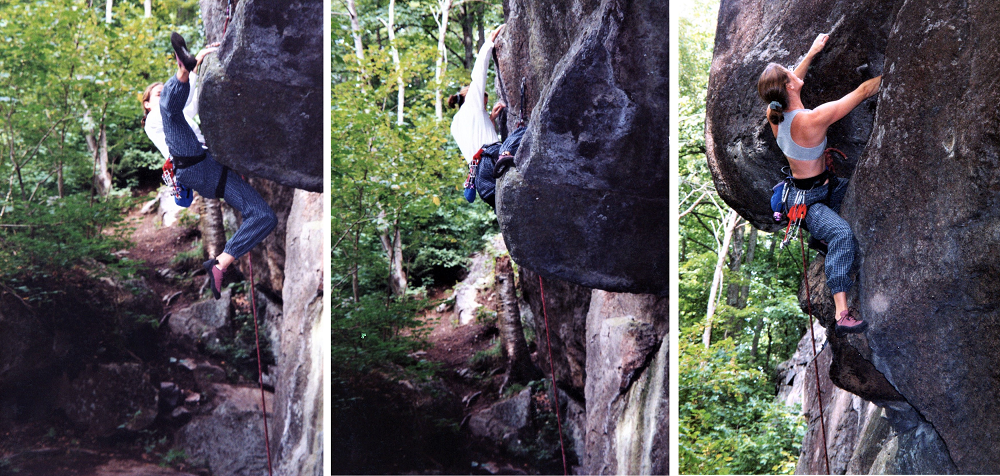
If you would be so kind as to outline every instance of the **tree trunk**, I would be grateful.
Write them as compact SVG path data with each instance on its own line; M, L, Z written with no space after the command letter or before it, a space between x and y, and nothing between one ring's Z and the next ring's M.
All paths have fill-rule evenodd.
M106 3L106 13L105 20L106 24L108 24L112 23L112 20L113 0L107 0Z
M349 17L350 15L352 35L354 39L356 58L357 57L363 77L365 75L364 62L364 53L363 46L360 34L361 30L356 7L355 4L355 0L346 0Z
M435 71L435 116L437 121L443 120L443 112L442 91L443 85L442 80L447 68L446 55L446 47L445 43L447 31L447 25L453 0L440 0L439 6L438 37L438 44Z
M58 165L57 178L57 185L58 195L59 199L64 198L64 186L63 165L63 161L60 157Z
M208 257L213 259L222 253L225 247L226 241L226 236L224 222L224 215L220 199L203 199L203 212L201 216L200 225L202 236L203 246Z
M741 287L737 307L741 309L746 308L749 293L750 281L750 271L749 266L754 262L755 251L757 240L758 230L754 227L751 226L749 236L747 239L747 251L743 263L748 266L745 270L743 279L744 283Z
M515 277L509 254L496 258L496 276L498 299L500 303L500 311L498 315L498 323L500 332L502 349L507 359L507 372L504 384L501 387L501 394L508 385L514 383L524 384L541 376L540 372L532 363L524 335L515 285Z
M407 279L403 267L402 247L401 234L397 220L393 224L391 229L380 235L380 239L384 250L389 260L389 284L391 292L395 296L401 296L405 293L407 285Z
M108 169L108 157L107 140L105 126L101 124L96 138L89 134L86 135L88 146L93 154L94 162L94 171L93 182L97 195L101 197L107 197L111 190L112 182L111 174Z
M385 25L387 29L391 48L391 53L397 77L397 87L398 91L397 100L397 125L402 126L404 122L405 87L399 54L396 46L394 30L394 20L395 0L390 0L388 12L388 21Z
M731 279L727 286L727 297L726 301L728 306L738 307L739 299L739 295L741 284L737 279L740 270L743 263L742 259L743 255L745 238L743 227L740 227L739 230L735 230L733 235L729 265Z
M754 328L754 332L752 342L752 347L751 352L754 362L759 365L758 350L759 345L759 341L763 327L764 323L764 316L759 316L756 324Z
M484 16L485 18L485 6L483 3L479 3L478 12L476 19L478 36L476 44L476 51L480 50L485 41Z
M152 14L152 0L144 0L144 18L151 18Z
M463 64L466 70L473 67L475 56L473 32L475 25L476 15L475 11L470 8L468 3L463 3L461 10L462 14L460 20L463 34L462 41L464 49L464 55Z
M355 303L360 303L358 273L359 267L358 258L360 236L362 227L358 226L355 233L354 250L354 261L352 273L352 284L353 298Z
M730 210L726 216L723 223L724 229L724 237L719 249L717 263L710 291L706 314L705 329L703 335L703 345L707 348L711 345L712 319L716 309L716 296L721 288L726 255L728 254L729 247L735 227L739 217L735 210Z

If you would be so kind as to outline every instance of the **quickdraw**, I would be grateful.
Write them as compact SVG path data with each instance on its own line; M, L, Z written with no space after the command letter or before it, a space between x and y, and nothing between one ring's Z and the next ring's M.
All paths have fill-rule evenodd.
M232 0L227 1L227 10L223 31L223 35L224 37L228 28L228 24L230 23L232 12Z
M171 158L168 157L162 168L162 177L163 181L168 188L170 188L171 192L175 199L179 200L182 199L182 193L179 185L176 179L176 172Z
M787 215L789 221L786 227L785 234L779 248L782 249L793 239L800 229L802 221L805 217L808 211L808 205L805 204L805 191L797 190L793 200L793 204L789 207ZM786 187L786 194L789 187Z

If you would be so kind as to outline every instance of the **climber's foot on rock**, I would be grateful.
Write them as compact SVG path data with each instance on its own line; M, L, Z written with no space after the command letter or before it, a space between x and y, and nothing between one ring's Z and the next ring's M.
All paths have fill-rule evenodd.
M197 63L196 57L190 54L186 45L184 38L179 34L175 32L171 32L171 44L175 53L177 58L187 71L193 71Z
M842 337L848 334L863 332L867 327L867 322L859 319L855 315L857 311L853 309L842 311L839 318L837 321L835 329L837 336Z
M224 272L214 265L219 263L217 260L213 259L204 262L203 267L208 274L210 286L215 299L220 299L221 295L221 290L222 280Z
M514 161L514 156L508 153L510 152L505 152L505 153L500 155L500 156L494 167L494 179L498 179L513 165Z

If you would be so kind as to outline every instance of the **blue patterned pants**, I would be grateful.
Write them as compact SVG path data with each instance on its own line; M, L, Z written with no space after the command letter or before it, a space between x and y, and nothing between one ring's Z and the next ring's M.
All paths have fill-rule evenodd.
M849 276L856 252L856 246L853 234L847 222L839 216L840 206L846 192L848 180L836 177L837 183L833 190L831 199L826 203L819 203L825 200L830 189L828 184L818 185L810 190L801 190L787 183L790 187L787 206L792 204L795 197L800 192L805 194L804 202L809 206L804 220L806 228L814 237L827 243L828 251L825 260L825 271L828 287L833 294L848 291L853 283Z
M207 156L197 164L175 171L178 183L194 190L207 199L222 198L240 213L243 221L236 233L227 241L224 252L238 259L266 238L275 229L277 222L276 215L263 198L235 172L229 171L225 173L225 167L215 161L209 152L204 149L184 117L183 112L184 103L189 91L189 83L182 83L173 76L162 89L160 106L164 121L164 132L171 154L177 156L194 156L204 152ZM221 188L223 177L225 181L223 195L217 197L217 191Z

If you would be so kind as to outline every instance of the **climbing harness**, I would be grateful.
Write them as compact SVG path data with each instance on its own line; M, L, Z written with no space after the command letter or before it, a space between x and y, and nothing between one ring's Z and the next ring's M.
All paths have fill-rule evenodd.
M177 205L186 208L190 206L193 201L193 191L189 188L182 185L176 180L176 173L172 159L168 157L163 166L162 178L164 183L169 189Z
M269 439L269 435L266 416L266 404L263 383L263 378L260 348L257 312L257 307L255 301L255 287L253 274L252 257L252 253L248 253L249 269L251 284L250 292L251 296L254 322L256 345L259 375L259 383L261 394L261 402L262 414L264 425L264 432L265 442L268 464L268 474L272 476L272 466Z
M555 383L554 366L551 349L551 342L549 332L549 328L545 303L544 290L541 274L539 276L539 282L543 311L543 316L546 328L546 338L548 345L548 352L550 365L551 379L551 385L553 393L553 406L555 410L557 421L564 473L564 475L568 475L566 456L562 433L556 384Z
M820 426L823 445L824 460L826 467L826 474L830 474L829 459L827 448L827 444L823 406L818 365L815 361L817 354L815 342L813 316L811 308L811 296L807 274L805 246L802 237L801 227L798 231L802 257L803 267L803 280L805 284L807 301L807 309L810 320L810 335L812 343L813 357L813 366L815 375L817 404L820 415Z
M786 178L774 186L771 201L774 221L781 221L783 217L783 212L787 206L787 215L789 222L786 228L784 238L780 245L781 249L787 245L801 229L801 224L807 213L808 206L805 202L805 194L808 190L804 190L799 186L795 186L796 191L790 206L787 205L790 189L794 186L795 180L792 176L789 168L785 167L781 170L786 173ZM826 197L820 203L829 204L837 184L833 157L834 153L839 154L846 161L846 154L835 148L828 148L824 151L825 163L825 170L821 175L814 177L810 189L825 185L820 182L825 181L828 189Z

